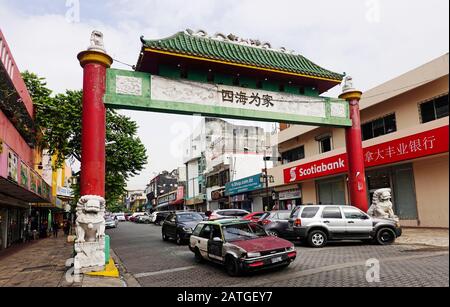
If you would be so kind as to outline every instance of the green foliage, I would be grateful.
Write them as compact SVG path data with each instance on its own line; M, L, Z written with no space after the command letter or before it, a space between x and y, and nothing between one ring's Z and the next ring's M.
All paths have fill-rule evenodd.
M48 149L50 155L57 154L56 167L60 167L68 157L81 161L81 127L82 105L82 91L67 90L64 94L51 95L51 91L46 86L45 79L27 71L21 74L36 106L36 124L43 132L40 142L41 147ZM105 187L107 204L117 207L125 189L127 180L140 172L147 161L146 150L140 139L136 137L137 131L137 124L126 116L119 114L113 110L107 109L106 116L106 143L115 142L106 146L106 178ZM79 195L78 179L75 188L75 193Z

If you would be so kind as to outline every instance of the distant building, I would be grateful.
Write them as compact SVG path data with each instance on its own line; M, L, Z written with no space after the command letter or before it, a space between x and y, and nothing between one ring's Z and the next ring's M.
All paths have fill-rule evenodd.
M252 199L233 199L225 195L225 184L231 181L254 175L261 172L264 167L264 156L272 156L273 149L270 145L270 133L266 132L261 127L241 125L235 125L218 118L203 118L201 123L185 143L184 162L186 166L187 180L186 206L197 211L215 210L221 208L228 208L262 209L262 203L254 208ZM267 166L271 167L273 163L269 161Z
M168 196L174 194L182 192L184 193L184 184L185 178L179 179L179 169L175 169L170 172L166 171L162 171L162 172L151 179L145 190L145 194L147 198L147 204L146 209L147 211L158 210L158 211L178 209L183 209L183 202L178 201L175 204L173 199L177 200L177 194L174 199L172 196ZM182 198L184 199L184 194Z

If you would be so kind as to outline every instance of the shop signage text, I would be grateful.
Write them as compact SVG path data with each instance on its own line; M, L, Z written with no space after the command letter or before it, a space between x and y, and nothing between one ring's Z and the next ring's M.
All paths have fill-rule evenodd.
M446 152L449 150L449 126L442 127L387 142L364 148L364 159L365 167L370 167L398 162ZM348 170L347 157L347 153L342 154L289 168L283 170L284 176L284 183L289 183L336 174L343 173Z
M225 185L225 195L232 195L244 193L256 190L261 189L263 188L263 184L260 182L261 174L258 174L238 180L230 182Z
M109 108L126 109L182 114L196 114L248 120L256 120L273 122L278 121L302 124L344 126L351 126L348 103L344 100L321 97L315 97L290 93L217 84L213 84L180 79L172 79L146 73L114 69L107 69L106 92L104 98L105 103Z

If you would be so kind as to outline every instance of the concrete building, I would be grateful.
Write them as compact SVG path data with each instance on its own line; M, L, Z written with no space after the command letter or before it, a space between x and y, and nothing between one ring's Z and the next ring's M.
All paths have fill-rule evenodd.
M402 225L409 226L438 227L448 228L449 201L448 110L448 84L449 58L448 53L436 59L402 75L365 92L360 102L361 114L361 123L369 203L373 193L377 188L392 188L392 200L396 214L400 217ZM278 195L279 208L285 208L296 204L319 203L347 204L349 200L346 174L347 164L344 129L338 128L301 126L281 124L278 139L278 146L283 160L281 164L269 170L269 174L274 176L274 182L271 187Z
M39 173L39 167L41 163L41 151L38 147L36 137L37 133L34 121L34 106L10 49L3 34L0 29L0 251L16 243L22 242L30 237L30 233L33 229L38 232L42 229L42 235L46 235L48 228L44 228L46 220L51 222L52 211L56 207L52 204L44 209L39 209L39 204L51 204L51 189ZM38 219L30 219L31 208L36 208L40 214Z
M229 182L250 176L261 172L265 165L263 156L272 156L272 148L270 148L270 134L266 132L261 127L241 125L235 125L221 119L213 118L204 118L199 126L186 142L184 162L186 166L187 180L186 205L198 211L214 210L221 208L241 208L252 209L252 201L248 199L233 199L225 194L225 185ZM273 166L269 160L268 167Z

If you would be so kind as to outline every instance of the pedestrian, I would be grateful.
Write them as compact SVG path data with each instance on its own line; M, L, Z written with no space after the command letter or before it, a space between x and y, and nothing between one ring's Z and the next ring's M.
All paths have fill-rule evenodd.
M69 220L65 220L63 228L64 229L64 233L65 235L69 235L70 231L70 224Z
M55 220L54 220L52 225L53 237L57 238L58 234L59 226L58 222Z

